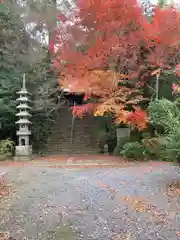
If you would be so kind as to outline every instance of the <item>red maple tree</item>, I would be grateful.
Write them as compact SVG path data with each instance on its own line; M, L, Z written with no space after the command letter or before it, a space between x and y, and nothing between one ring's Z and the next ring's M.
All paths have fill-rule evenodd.
M140 6L136 0L78 0L76 8L69 17L60 24L56 30L56 40L54 43L58 49L56 55L53 59L54 64L58 71L61 86L68 89L72 92L85 94L87 102L85 105L74 107L73 111L75 115L82 116L85 112L90 112L96 115L114 114L117 123L123 123L133 125L140 129L146 128L148 120L146 113L137 107L140 102L143 98L139 90L146 76L156 69L171 68L177 64L178 58L177 54L180 43L180 17L179 12L172 8L163 9L155 8L153 18L149 23ZM131 112L128 110L131 105Z

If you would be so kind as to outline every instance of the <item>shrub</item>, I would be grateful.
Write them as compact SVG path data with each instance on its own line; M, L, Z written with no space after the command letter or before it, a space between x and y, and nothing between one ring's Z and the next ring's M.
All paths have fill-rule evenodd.
M168 160L173 161L180 163L180 136L179 132L175 132L168 134L166 137L166 143L164 147L164 152L163 156L162 156L164 160Z
M163 158L164 149L164 145L166 141L166 139L165 138L161 136L162 137L145 138L142 140L142 143L144 147L146 150L146 156L147 158L155 160L155 159L159 159L160 157Z
M156 130L156 134L159 138L160 133L158 131L160 127L163 134L163 137L160 137L164 140L161 143L161 147L159 152L159 156L164 160L166 160L180 162L180 111L175 102L172 102L168 100L163 99L161 100L157 100L151 103L149 109L150 120L151 122L154 126Z
M115 155L119 156L121 151L126 143L131 142L133 141L129 138L131 137L125 137L123 138L122 138L116 147L114 151L114 155Z
M138 160L143 159L146 157L146 152L142 144L138 142L128 142L126 143L125 143L121 151L120 150L120 155L127 158L130 158Z
M152 102L151 103L149 107L149 113L150 121L154 126L157 130L159 126L160 127L163 128L164 132L166 133L173 130L178 130L179 133L180 129L179 130L180 123L180 112L178 108L175 103L170 101L166 99L161 99L163 100L156 100Z
M97 145L99 149L100 153L103 153L104 149L104 145L106 144L107 138L107 134L105 130L100 130L97 135Z
M116 126L113 121L111 116L107 117L101 117L99 120L99 131L97 133L97 137L96 135L97 141L97 145L100 152L101 153L105 152L104 151L104 145L107 144L108 146L108 150L109 154L112 154L115 148L117 143L116 130Z
M15 145L13 141L9 139L5 139L7 140L1 140L0 143L0 159L3 160L4 160L8 157L12 157L14 151L14 147Z

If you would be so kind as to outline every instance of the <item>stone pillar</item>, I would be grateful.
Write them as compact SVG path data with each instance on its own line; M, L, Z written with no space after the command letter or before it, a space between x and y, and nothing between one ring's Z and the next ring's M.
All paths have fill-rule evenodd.
M130 129L128 128L117 128L117 147L119 145L122 140L126 137L130 137Z
M29 97L31 94L27 91L26 86L25 79L25 75L24 73L23 80L23 85L20 91L16 93L20 96L19 97L16 101L20 104L16 107L18 111L19 112L15 115L20 118L19 119L16 123L18 127L17 134L16 132L18 139L18 146L16 146L15 159L18 160L28 160L31 158L32 152L32 147L30 144L31 129L30 131L31 120L30 122L29 119L31 116L28 111L32 108L28 105L30 102Z

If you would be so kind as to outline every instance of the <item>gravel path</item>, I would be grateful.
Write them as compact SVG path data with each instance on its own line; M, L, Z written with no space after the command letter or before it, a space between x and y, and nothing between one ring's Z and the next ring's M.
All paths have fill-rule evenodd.
M139 166L119 168L71 169L52 168L39 166L16 166L0 167L0 171L9 171L8 180L11 186L9 195L0 199L0 240L3 232L9 232L12 239L21 240L25 239L48 240L73 240L77 239L88 240L124 240L122 239L131 240L175 240L180 239L180 198L178 198L179 190L175 188L170 190L167 186L173 181L180 180L180 176L178 168L169 164L159 164L145 163Z

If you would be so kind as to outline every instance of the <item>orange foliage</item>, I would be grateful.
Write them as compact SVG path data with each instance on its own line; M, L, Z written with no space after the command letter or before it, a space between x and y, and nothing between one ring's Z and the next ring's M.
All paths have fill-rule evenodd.
M138 90L144 83L144 75L152 76L156 73L155 69L161 70L177 64L178 60L177 52L180 44L180 14L172 8L161 9L155 8L155 14L152 21L148 22L141 8L136 0L77 0L77 9L72 12L67 21L63 20L63 24L59 25L56 31L56 41L54 43L58 49L54 60L54 64L59 73L61 86L70 89L71 92L84 93L89 97L87 99L90 103L81 107L74 106L73 113L81 117L88 112L101 116L110 113L114 114L117 123L124 123L142 129L147 126L148 118L145 112L138 108L131 112L127 111L127 106L138 105L143 98ZM91 102L91 98L96 96L96 101Z
M81 118L87 113L93 113L94 108L94 104L90 103L86 104L81 105L83 106L73 106L72 111L73 115L78 116L80 118Z
M111 71L93 70L95 71L90 71L84 72L84 74L80 77L78 76L66 75L60 79L61 83L62 84L64 88L68 88L71 92L81 93L85 93L89 95L97 95L99 96L106 95L109 90L109 89L113 89L117 88L119 82L121 77L124 77L124 75L115 73L116 72Z
M147 127L148 119L148 117L146 113L140 109L137 109L133 112L129 112L127 115L127 122L128 124L133 126L135 125L139 130L143 129Z

